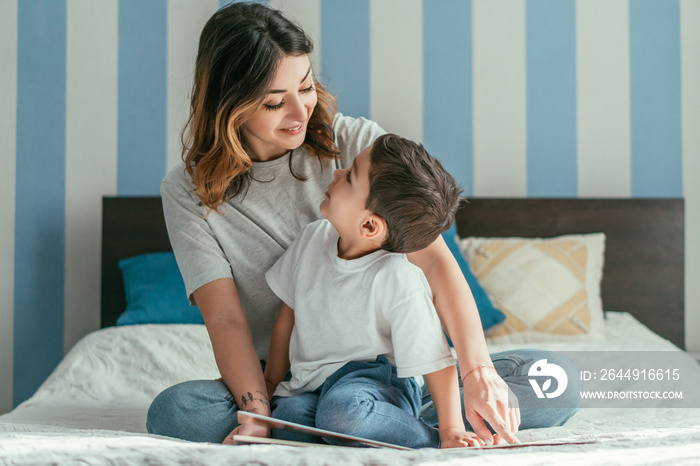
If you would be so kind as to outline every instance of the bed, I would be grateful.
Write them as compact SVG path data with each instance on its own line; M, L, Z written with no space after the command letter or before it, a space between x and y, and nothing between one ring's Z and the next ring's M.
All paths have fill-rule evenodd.
M118 261L147 253L170 251L159 198L119 197L103 199L102 328L87 335L74 346L33 397L0 418L0 464L74 463L97 464L416 464L488 464L498 461L522 464L558 464L576 461L588 464L697 464L700 459L700 384L700 365L684 351L684 253L683 200L673 199L472 199L458 211L456 241L465 259L484 262L474 272L495 304L506 309L507 320L488 332L491 353L513 348L545 348L570 354L582 366L608 359L622 368L638 363L640 358L659 358L661 370L679 369L682 379L673 386L683 393L683 400L624 400L587 402L564 426L519 432L521 442L571 442L563 445L495 449L399 451L342 447L232 446L192 443L146 434L145 415L151 400L164 388L184 380L219 377L205 328L197 324L160 324L114 325L126 307L124 279ZM520 270L519 283L541 276L557 283L569 272L555 271L546 276L542 262L535 261L537 273L523 269L522 254L541 255L553 246L571 248L571 257L588 258L582 284L585 306L598 309L601 315L581 314L581 306L567 307L567 316L543 329L540 319L517 330L527 318L518 315L517 302L523 295L500 297L494 273L510 263L506 273ZM650 388L619 373L606 388L619 392ZM588 276L596 259L601 270ZM548 256L552 268L562 264ZM538 302L526 292L525 301ZM596 250L591 240L605 246ZM493 258L507 257L494 265ZM588 255L579 253L584 244ZM518 249L520 256L507 252Z

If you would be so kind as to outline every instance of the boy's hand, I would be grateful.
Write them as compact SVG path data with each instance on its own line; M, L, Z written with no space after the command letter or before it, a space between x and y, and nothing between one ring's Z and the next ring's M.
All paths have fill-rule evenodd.
M270 435L270 429L266 427L258 425L253 424L249 424L243 423L237 427L226 437L222 443L232 445L234 444L233 437L235 435L241 435L264 438L268 438Z
M440 431L440 448L460 448L478 446L483 446L484 442L474 433L458 428L450 428Z

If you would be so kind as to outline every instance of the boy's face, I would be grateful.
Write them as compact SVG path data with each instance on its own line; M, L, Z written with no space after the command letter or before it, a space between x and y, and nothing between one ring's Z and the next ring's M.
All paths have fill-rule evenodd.
M366 202L369 195L369 174L370 162L369 155L371 146L359 154L355 159L352 166L347 169L339 169L334 171L334 180L329 186L324 199L320 206L321 213L334 226L341 236L358 233L364 220L371 212L366 209Z

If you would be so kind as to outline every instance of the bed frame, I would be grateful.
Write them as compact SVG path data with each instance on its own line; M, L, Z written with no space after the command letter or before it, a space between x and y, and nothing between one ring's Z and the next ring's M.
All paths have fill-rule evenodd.
M602 232L606 233L606 243L602 295L604 310L628 311L653 331L684 349L684 199L564 199L504 198L494 199L478 198L464 203L457 214L457 225L460 236L510 237L550 237L565 234ZM138 254L171 250L159 197L104 197L103 202L101 327L112 326L125 307L124 287L117 261Z

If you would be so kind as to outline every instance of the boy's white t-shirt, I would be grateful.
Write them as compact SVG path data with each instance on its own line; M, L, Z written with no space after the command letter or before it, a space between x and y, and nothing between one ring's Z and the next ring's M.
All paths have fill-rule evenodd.
M339 235L329 221L322 219L309 224L265 275L268 284L275 294L294 310L295 325L291 335L289 353L292 377L289 382L282 382L275 391L275 396L291 396L316 390L334 372L350 361L374 361L378 355L386 355L396 366L399 377L418 376L436 371L455 364L433 305L430 288L421 270L407 260L406 255L379 250L357 259L345 260L338 257L337 246Z

